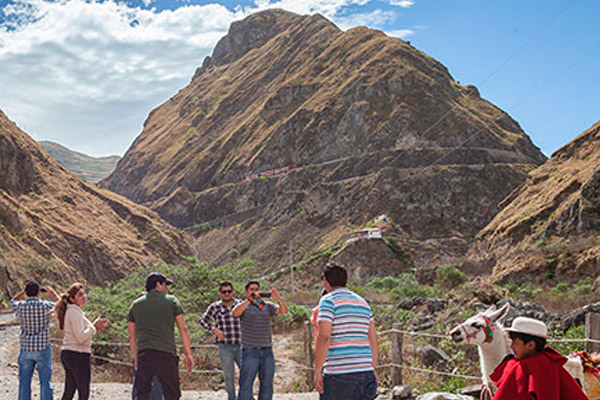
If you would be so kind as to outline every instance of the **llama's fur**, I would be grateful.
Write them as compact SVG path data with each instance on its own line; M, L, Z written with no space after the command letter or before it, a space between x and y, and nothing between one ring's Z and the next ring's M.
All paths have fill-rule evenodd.
M458 343L477 344L480 362L480 366L482 377L482 383L488 386L492 386L490 375L494 370L506 356L509 352L509 343L503 329L502 322L506 316L509 306L508 303L497 311L495 307L490 308L483 313L480 313L470 318L452 330L450 334L453 340ZM488 336L483 328L488 325L488 321L493 334L491 341L485 342Z

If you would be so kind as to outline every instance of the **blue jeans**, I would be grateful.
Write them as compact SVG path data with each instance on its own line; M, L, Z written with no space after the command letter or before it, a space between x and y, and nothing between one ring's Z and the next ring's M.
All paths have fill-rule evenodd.
M377 394L377 384L375 374L371 371L362 372L334 375L324 375L323 383L324 393L320 395L320 400L334 400L338 399L349 400L374 400Z
M51 347L49 346L43 350L35 352L28 352L21 350L18 357L19 375L19 400L31 400L31 381L34 373L34 369L37 364L40 383L41 400L53 400L53 390L51 385L52 367L52 354Z
M230 345L219 343L218 346L219 352L219 356L224 374L224 378L226 390L228 396L228 400L236 400L235 383L235 375L234 362L240 369L240 345Z
M254 400L252 390L254 381L258 372L260 384L258 400L272 400L273 394L273 382L275 367L273 352L271 348L242 348L242 357L240 371L240 384L238 400Z

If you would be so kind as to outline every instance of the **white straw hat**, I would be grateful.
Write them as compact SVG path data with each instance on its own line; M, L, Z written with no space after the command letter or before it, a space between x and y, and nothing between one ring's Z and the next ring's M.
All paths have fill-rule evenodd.
M547 326L541 321L536 319L525 317L518 317L513 320L512 326L505 331L511 332L527 334L533 336L547 338Z

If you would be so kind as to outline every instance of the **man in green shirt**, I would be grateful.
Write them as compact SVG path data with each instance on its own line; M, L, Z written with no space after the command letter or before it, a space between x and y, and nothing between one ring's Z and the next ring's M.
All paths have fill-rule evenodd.
M137 400L150 400L151 382L154 375L158 376L162 386L165 400L178 400L181 396L179 381L178 360L174 335L174 326L177 322L185 354L184 364L188 371L192 370L194 363L191 353L190 338L185 322L183 309L179 301L175 296L167 294L167 286L173 282L161 274L153 272L148 275L146 281L147 294L135 300L130 307L127 318L128 324L130 349L134 359L134 367L136 371L136 383Z

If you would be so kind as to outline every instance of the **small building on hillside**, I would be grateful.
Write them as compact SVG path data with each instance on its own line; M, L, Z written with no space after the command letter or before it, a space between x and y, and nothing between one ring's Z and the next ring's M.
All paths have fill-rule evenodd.
M346 243L351 243L358 240L381 239L382 239L382 232L381 228L366 228L359 230L355 231L350 238L346 240Z

